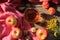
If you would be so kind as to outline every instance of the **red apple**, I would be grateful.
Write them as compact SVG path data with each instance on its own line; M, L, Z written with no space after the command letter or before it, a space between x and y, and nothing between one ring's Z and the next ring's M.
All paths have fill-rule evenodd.
M11 34L12 38L16 39L22 36L22 31L18 28L13 28L11 32Z
M48 14L51 15L55 14L56 12L55 8L51 7L48 9Z
M6 24L10 26L16 26L17 25L17 21L15 17L11 16L10 16L6 18Z
M49 8L49 4L48 1L44 1L42 4L42 7L45 8Z
M39 28L36 33L36 35L39 40L43 40L46 39L47 35L48 35L47 30L44 28Z

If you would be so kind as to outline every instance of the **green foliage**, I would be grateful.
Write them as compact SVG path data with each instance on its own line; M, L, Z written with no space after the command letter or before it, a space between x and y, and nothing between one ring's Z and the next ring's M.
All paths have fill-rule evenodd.
M47 29L50 30L54 32L54 35L56 38L57 34L58 32L59 34L59 29L57 23L57 18L55 16L54 18L47 21Z
M58 27L57 24L57 20L55 16L54 18L47 21L47 29L48 29L52 30L57 28Z

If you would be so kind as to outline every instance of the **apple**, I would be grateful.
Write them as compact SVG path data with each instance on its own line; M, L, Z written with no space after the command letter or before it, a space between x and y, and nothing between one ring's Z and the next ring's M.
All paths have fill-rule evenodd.
M48 14L51 15L55 14L56 12L55 8L51 7L48 9Z
M17 24L17 19L15 17L11 16L10 16L6 18L6 24L10 26L16 26Z
M12 38L16 39L22 36L22 31L18 28L13 28L11 32L11 34Z
M48 1L43 1L42 3L42 7L45 8L49 8L49 4Z
M37 28L36 35L39 40L45 40L48 34L46 29L44 28L39 28L38 30Z

